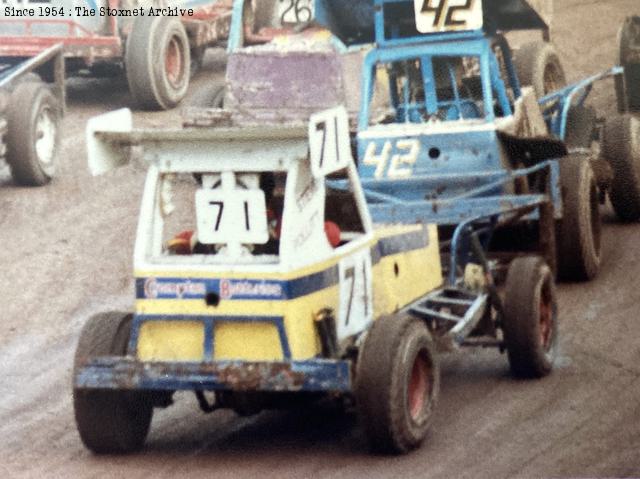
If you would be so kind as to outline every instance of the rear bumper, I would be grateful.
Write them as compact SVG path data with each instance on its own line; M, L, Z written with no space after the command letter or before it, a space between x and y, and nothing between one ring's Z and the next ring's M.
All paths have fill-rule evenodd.
M129 357L102 357L90 360L77 373L74 379L74 386L79 389L158 390L216 390L294 392L298 391L321 392L351 392L351 383L350 362L339 360L325 360L317 359L302 361L262 362L230 361L196 362L141 362Z

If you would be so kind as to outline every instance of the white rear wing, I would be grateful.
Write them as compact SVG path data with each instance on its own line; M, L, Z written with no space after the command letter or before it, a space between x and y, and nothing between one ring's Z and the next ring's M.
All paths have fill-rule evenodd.
M306 160L309 156L309 130L303 126L262 126L235 128L141 129L133 129L131 112L126 108L95 117L89 120L86 131L89 169L93 175L99 175L130 163L132 156L132 147L141 147L142 158L147 165L153 165L165 172L186 173L191 172L252 170L259 171L286 171L293 161Z
M110 171L126 164L129 162L129 150L124 148L122 143L114 140L110 142L108 133L117 133L125 135L132 132L133 125L132 120L132 115L130 109L123 109L111 112L89 119L86 128L86 139L89 169L92 175L96 176Z

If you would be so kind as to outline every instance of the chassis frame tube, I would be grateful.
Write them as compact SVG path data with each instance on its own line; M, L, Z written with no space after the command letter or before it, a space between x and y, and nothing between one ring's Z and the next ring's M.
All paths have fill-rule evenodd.
M24 75L37 69L49 63L52 63L53 81L54 93L62 105L63 113L66 108L65 73L65 67L63 53L64 48L62 43L58 43L45 49L35 56L27 59L9 68L4 71L0 72L0 88L4 88L8 87L15 81Z

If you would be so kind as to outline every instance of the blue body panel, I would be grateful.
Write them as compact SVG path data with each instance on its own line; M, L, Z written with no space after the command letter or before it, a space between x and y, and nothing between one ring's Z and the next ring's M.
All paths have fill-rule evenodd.
M387 150L390 163L395 156L403 157L411 153L405 145L406 140L417 140L419 144L417 157L414 164L403 164L403 171L412 171L409 177L427 175L434 175L434 188L446 188L446 184L441 183L440 177L446 181L449 175L464 172L483 172L490 176L504 170L499 151L499 141L495 131L489 129L483 131L469 131L461 134L441 133L424 133L416 135L393 135L371 138L367 135L358 135L358 156L361 160L365 158L367 150L374 151L378 156ZM376 166L360 161L358 165L359 175L364 179L370 178L385 179L386 175L376 177ZM384 181L384 188L393 188L393 183ZM429 192L423 192L420 197L431 196ZM399 193L403 195L404 185Z

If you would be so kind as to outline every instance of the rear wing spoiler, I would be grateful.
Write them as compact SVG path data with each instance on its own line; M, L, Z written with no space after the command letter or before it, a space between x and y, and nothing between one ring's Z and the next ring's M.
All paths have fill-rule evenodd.
M506 31L517 30L549 30L551 26L553 17L553 0L484 0L484 8L485 16L493 25L496 30Z
M263 125L222 128L189 128L168 130L152 129L134 129L131 110L123 109L97 116L88 121L86 131L89 169L93 175L100 175L130 163L132 158L140 156L145 163L156 167L165 172L182 172L233 171L242 170L246 166L247 170L286 171L295 161L310 161L310 168L316 178L324 177L342 169L355 167L351 152L347 112L344 106L313 114L308 126L298 124L269 126ZM139 155L134 152L134 147L142 147Z
M328 29L347 45L354 45L372 43L384 38L388 32L376 32L376 27L381 28L376 23L376 11L381 12L384 17L384 29L389 30L394 27L405 32L416 28L416 5L425 0L352 0L348 2L341 0L315 0L315 10L316 22ZM490 33L497 31L528 30L542 30L547 37L552 22L553 12L553 0L482 0L482 10L484 29ZM415 40L427 40L430 34L421 34L417 32L409 35Z

